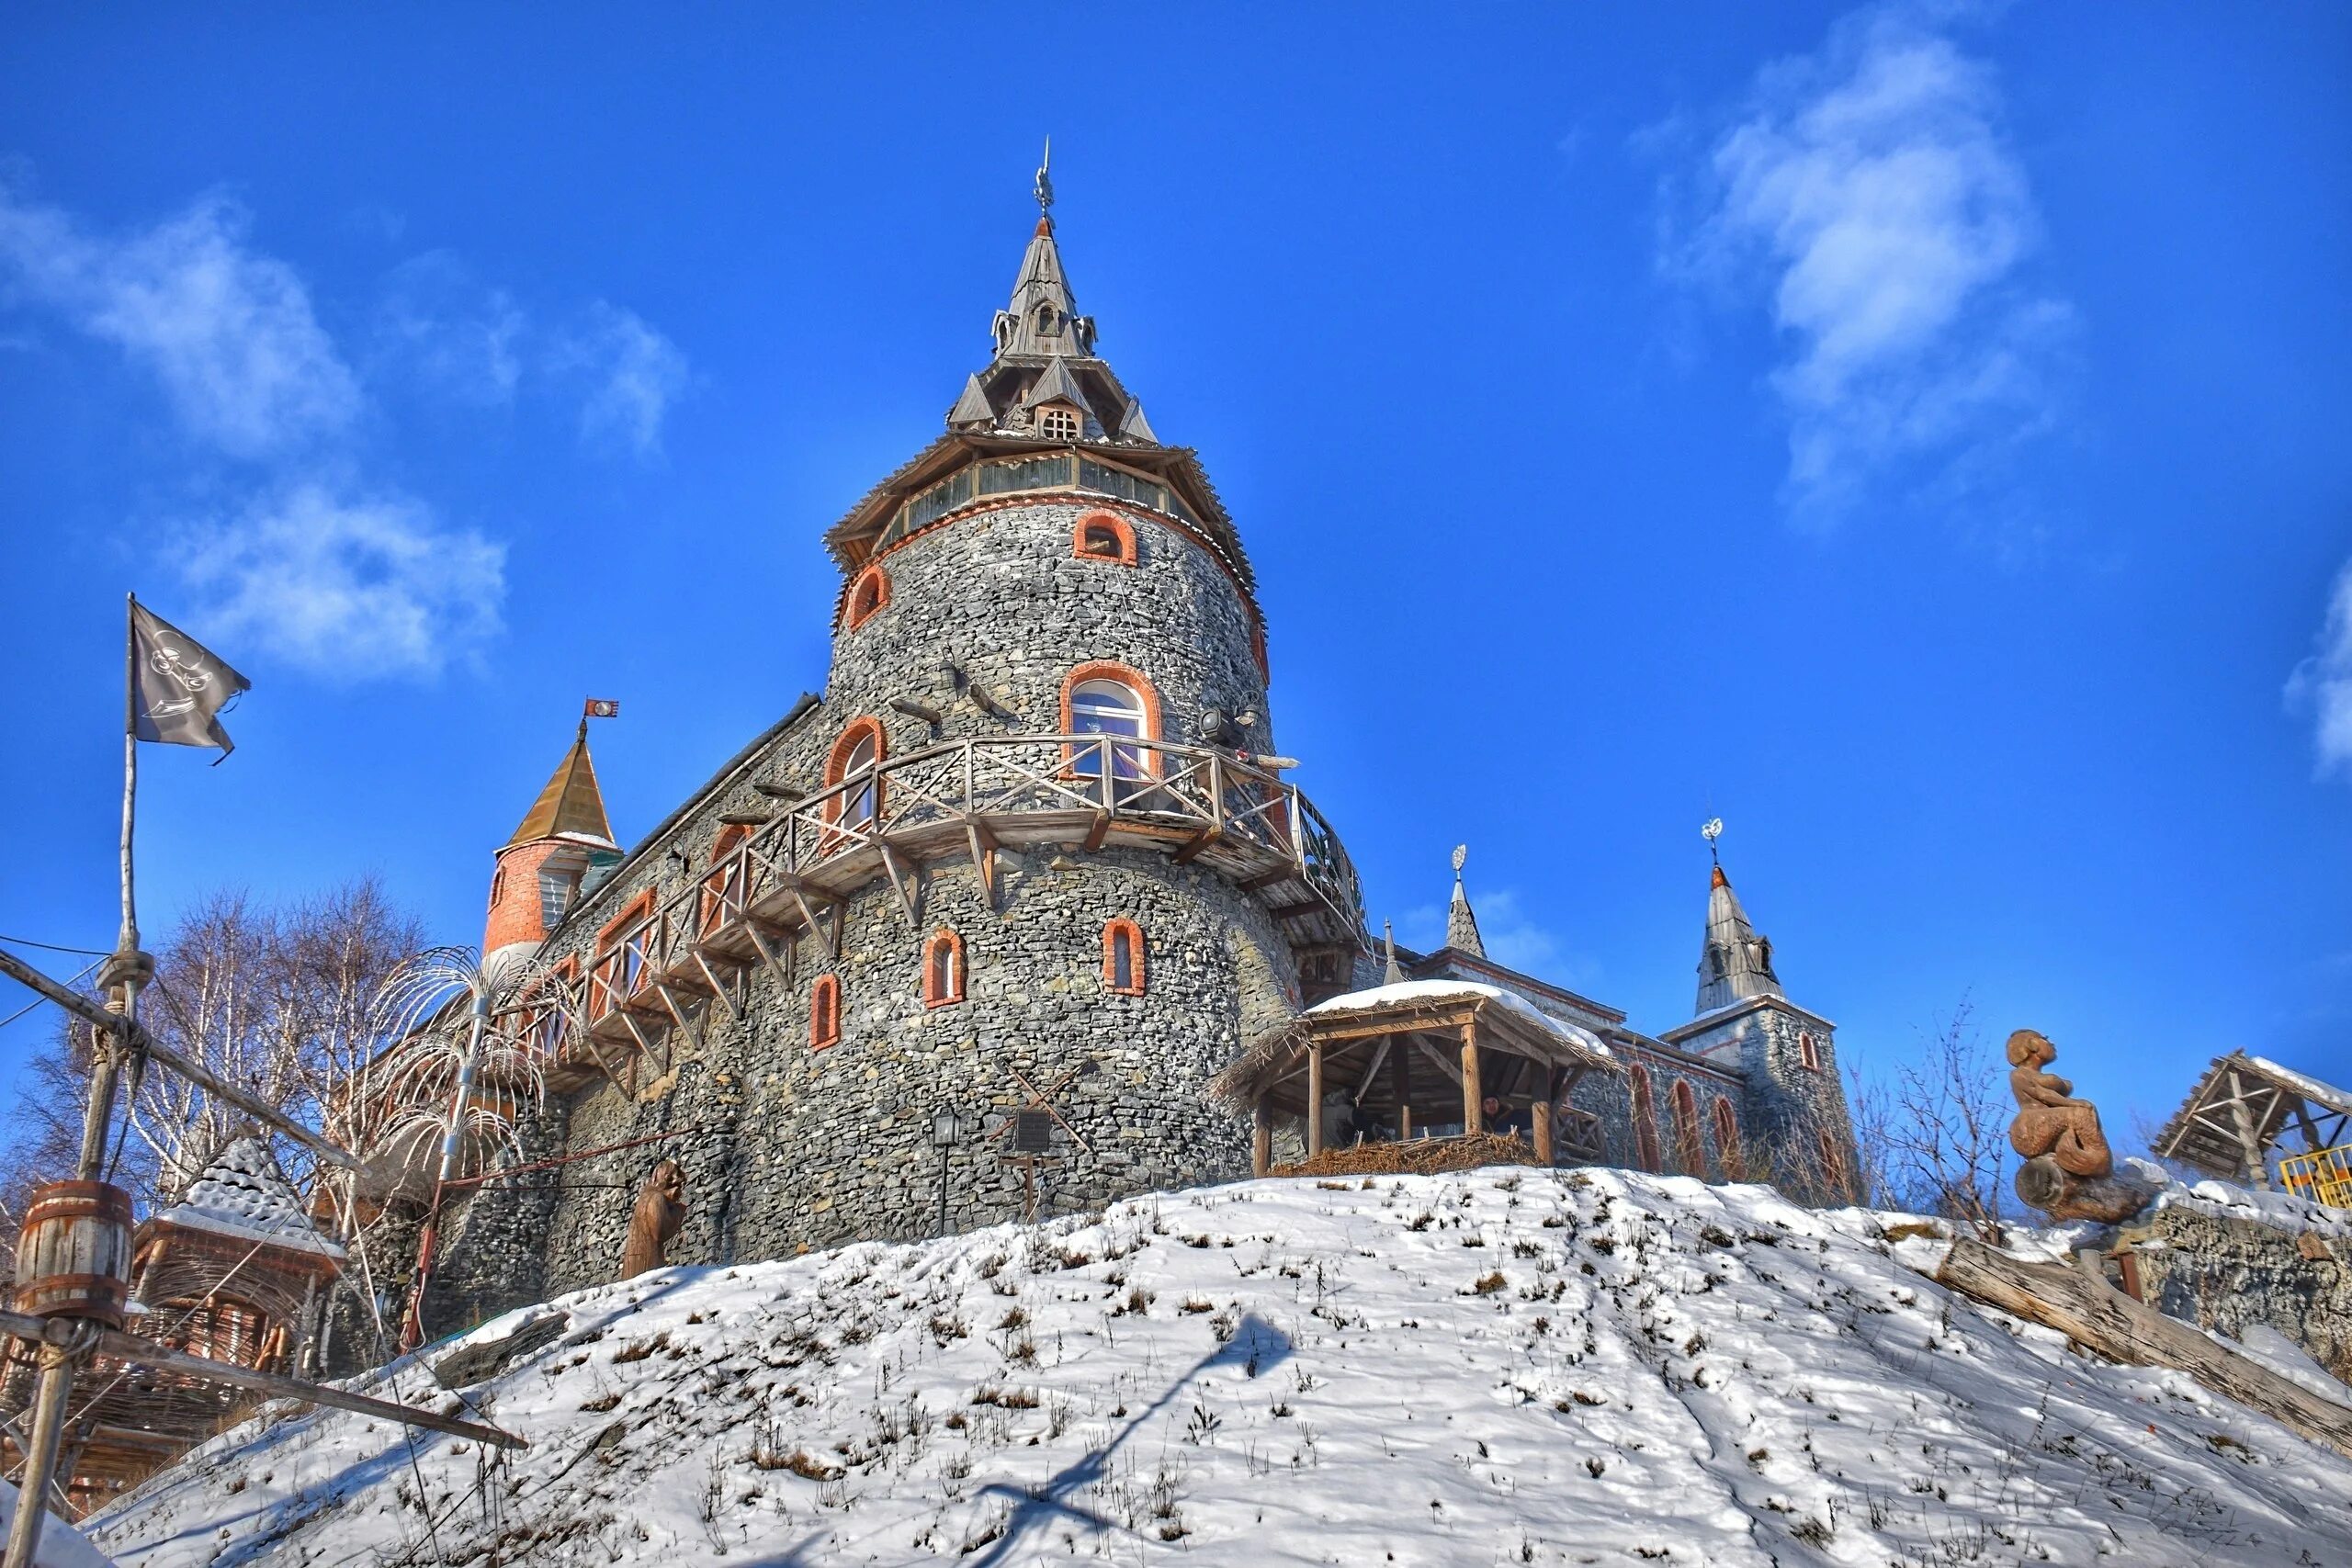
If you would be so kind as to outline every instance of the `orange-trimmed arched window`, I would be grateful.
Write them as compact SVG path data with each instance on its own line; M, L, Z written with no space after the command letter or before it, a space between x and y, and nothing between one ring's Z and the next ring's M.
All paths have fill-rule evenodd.
M933 934L924 947L922 972L922 995L926 1008L937 1008L960 1003L965 999L966 970L964 949L959 935L951 929L943 927Z
M749 879L747 860L734 853L752 831L749 824L723 824L714 840L711 859L712 869L704 880L700 931L707 937L731 918L743 915Z
M853 581L847 594L843 615L844 630L854 631L889 604L891 584L888 572L878 562L866 567Z
M1836 1138L1827 1127L1818 1129L1817 1137L1823 1179L1827 1194L1833 1197L1850 1200L1851 1192L1844 1161Z
M1669 1101L1674 1129L1678 1164L1685 1174L1703 1178L1705 1168L1696 1099L1688 1080L1677 1077L1669 1091Z
M1799 1037L1799 1053L1801 1066L1805 1069L1817 1072L1822 1070L1822 1062L1816 1040L1811 1031L1801 1031Z
M1110 773L1116 781L1141 781L1156 773L1156 757L1148 746L1117 744L1115 738L1125 737L1146 741L1157 739L1162 732L1159 696L1148 679L1130 666L1112 661L1094 661L1076 667L1064 681L1061 705L1065 735L1112 737L1098 747L1073 748L1071 772L1084 777L1100 777L1107 759Z
M826 764L825 784L829 790L851 781L852 786L831 797L825 809L827 820L847 828L870 829L881 814L884 785L876 771L887 756L887 732L878 717L862 716L850 722L833 745Z
M1080 516L1074 528L1073 553L1082 558L1132 567L1137 564L1137 547L1134 528L1126 519L1108 512L1096 512Z
M1712 1111L1718 1163L1725 1178L1735 1181L1744 1179L1745 1168L1736 1113L1727 1097L1719 1094L1713 1102Z
M1657 1171L1662 1163L1657 1121L1650 1077L1645 1067L1637 1063L1628 1066L1635 1145L1636 1164L1645 1170Z
M837 977L831 975L820 975L814 982L811 994L809 1035L811 1050L820 1050L838 1044L840 1038L840 988Z
M1116 994L1140 996L1146 993L1147 979L1145 938L1139 926L1131 919L1117 917L1105 924L1102 935L1102 978L1105 988Z

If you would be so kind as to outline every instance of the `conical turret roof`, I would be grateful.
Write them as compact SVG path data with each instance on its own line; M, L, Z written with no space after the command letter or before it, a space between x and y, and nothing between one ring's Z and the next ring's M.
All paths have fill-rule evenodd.
M996 355L988 367L970 378L946 418L951 432L1030 437L1044 434L1036 412L1048 402L1070 404L1081 414L1083 441L1126 446L1155 446L1159 444L1138 401L1128 394L1095 349L1096 331L1092 318L1080 314L1058 247L1056 225L1050 215L1052 187L1041 167L1036 188L1041 212L1023 257L1008 305L995 315L992 331Z
M1785 996L1771 964L1771 942L1754 930L1719 863L1712 870L1706 931L1698 969L1697 1011L1702 1015L1758 996Z
M244 1237L295 1250L341 1256L342 1249L319 1233L264 1140L251 1134L233 1139L215 1156L178 1201L156 1215L158 1223Z
M1482 958L1486 956L1478 926L1462 878L1462 866L1465 852L1457 848L1454 860L1455 876L1448 916L1446 945L1453 950Z
M507 847L557 836L576 836L611 845L615 842L587 745L587 724L583 717L573 744L509 840Z

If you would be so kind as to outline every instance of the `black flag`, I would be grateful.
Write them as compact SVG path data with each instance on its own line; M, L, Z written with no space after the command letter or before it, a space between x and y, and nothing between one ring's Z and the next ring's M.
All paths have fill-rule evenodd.
M215 748L227 754L234 746L217 716L223 705L252 683L198 642L134 602L132 607L132 655L137 694L135 734L139 740Z

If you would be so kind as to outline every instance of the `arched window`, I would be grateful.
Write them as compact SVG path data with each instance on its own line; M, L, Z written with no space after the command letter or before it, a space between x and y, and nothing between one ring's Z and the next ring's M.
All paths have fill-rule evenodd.
M1828 1128L1823 1127L1816 1132L1821 1162L1822 1178L1826 1196L1850 1201L1851 1192L1843 1159L1836 1139Z
M849 784L831 799L827 808L828 820L845 828L863 829L872 828L881 812L883 785L876 772L886 754L887 735L879 720L869 716L854 720L837 739L828 761L825 778L828 788Z
M1063 699L1065 734L1156 739L1160 732L1158 696L1140 673L1125 665L1100 661L1078 667L1065 682ZM1100 776L1107 755L1111 773L1117 781L1140 781L1153 773L1152 755L1146 747L1113 744L1072 749L1072 772L1085 777Z
M1106 989L1117 994L1142 996L1146 990L1146 953L1143 934L1137 923L1123 918L1108 921L1103 930L1102 979Z
M1726 1179L1737 1181L1745 1179L1745 1169L1736 1113L1727 1097L1719 1095L1713 1100L1712 1110L1718 1163Z
M1133 525L1124 518L1104 511L1083 515L1074 528L1073 553L1080 558L1129 566L1137 564L1137 551Z
M890 581L885 569L877 563L869 566L854 579L849 592L844 615L844 628L854 632L890 602Z
M490 907L495 909L502 900L506 878L506 868L502 864L495 869L490 893Z
M706 937L729 920L744 915L750 871L746 858L735 853L752 830L748 824L724 824L713 841L712 870L705 879L700 932Z
M1799 1053L1801 1065L1804 1069L1817 1072L1822 1070L1822 1062L1815 1038L1810 1031L1802 1031L1799 1037Z
M938 1008L964 1001L966 975L964 951L959 936L953 931L943 927L931 937L924 949L922 989L926 1008Z
M838 1044L840 1038L840 989L837 978L830 974L817 976L812 987L810 1011L810 1043L812 1050L820 1050Z
M1080 433L1080 423L1077 412L1066 407L1047 406L1040 413L1040 434L1050 439L1075 441Z
M1674 1128L1678 1163L1684 1174L1703 1178L1706 1173L1695 1094L1687 1079L1676 1077L1669 1091L1669 1100Z
M1650 1077L1642 1065L1634 1064L1629 1066L1629 1073L1635 1143L1636 1163L1645 1170L1657 1171L1662 1163Z

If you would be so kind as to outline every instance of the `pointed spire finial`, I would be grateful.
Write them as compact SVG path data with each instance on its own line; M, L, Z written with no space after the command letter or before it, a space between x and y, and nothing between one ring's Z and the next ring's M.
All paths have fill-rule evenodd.
M1054 194L1050 177L1050 134L1045 138L1044 155L1035 175L1034 195L1040 208L1042 220L1050 223L1050 209L1054 201Z
M1462 869L1466 860L1467 849L1465 845L1456 845L1452 857L1455 878L1448 917L1447 947L1482 958L1486 956L1480 933L1462 880Z
M1384 984L1391 985L1403 983L1406 978L1396 955L1396 950L1391 923L1384 920L1384 933L1386 962L1384 976Z

